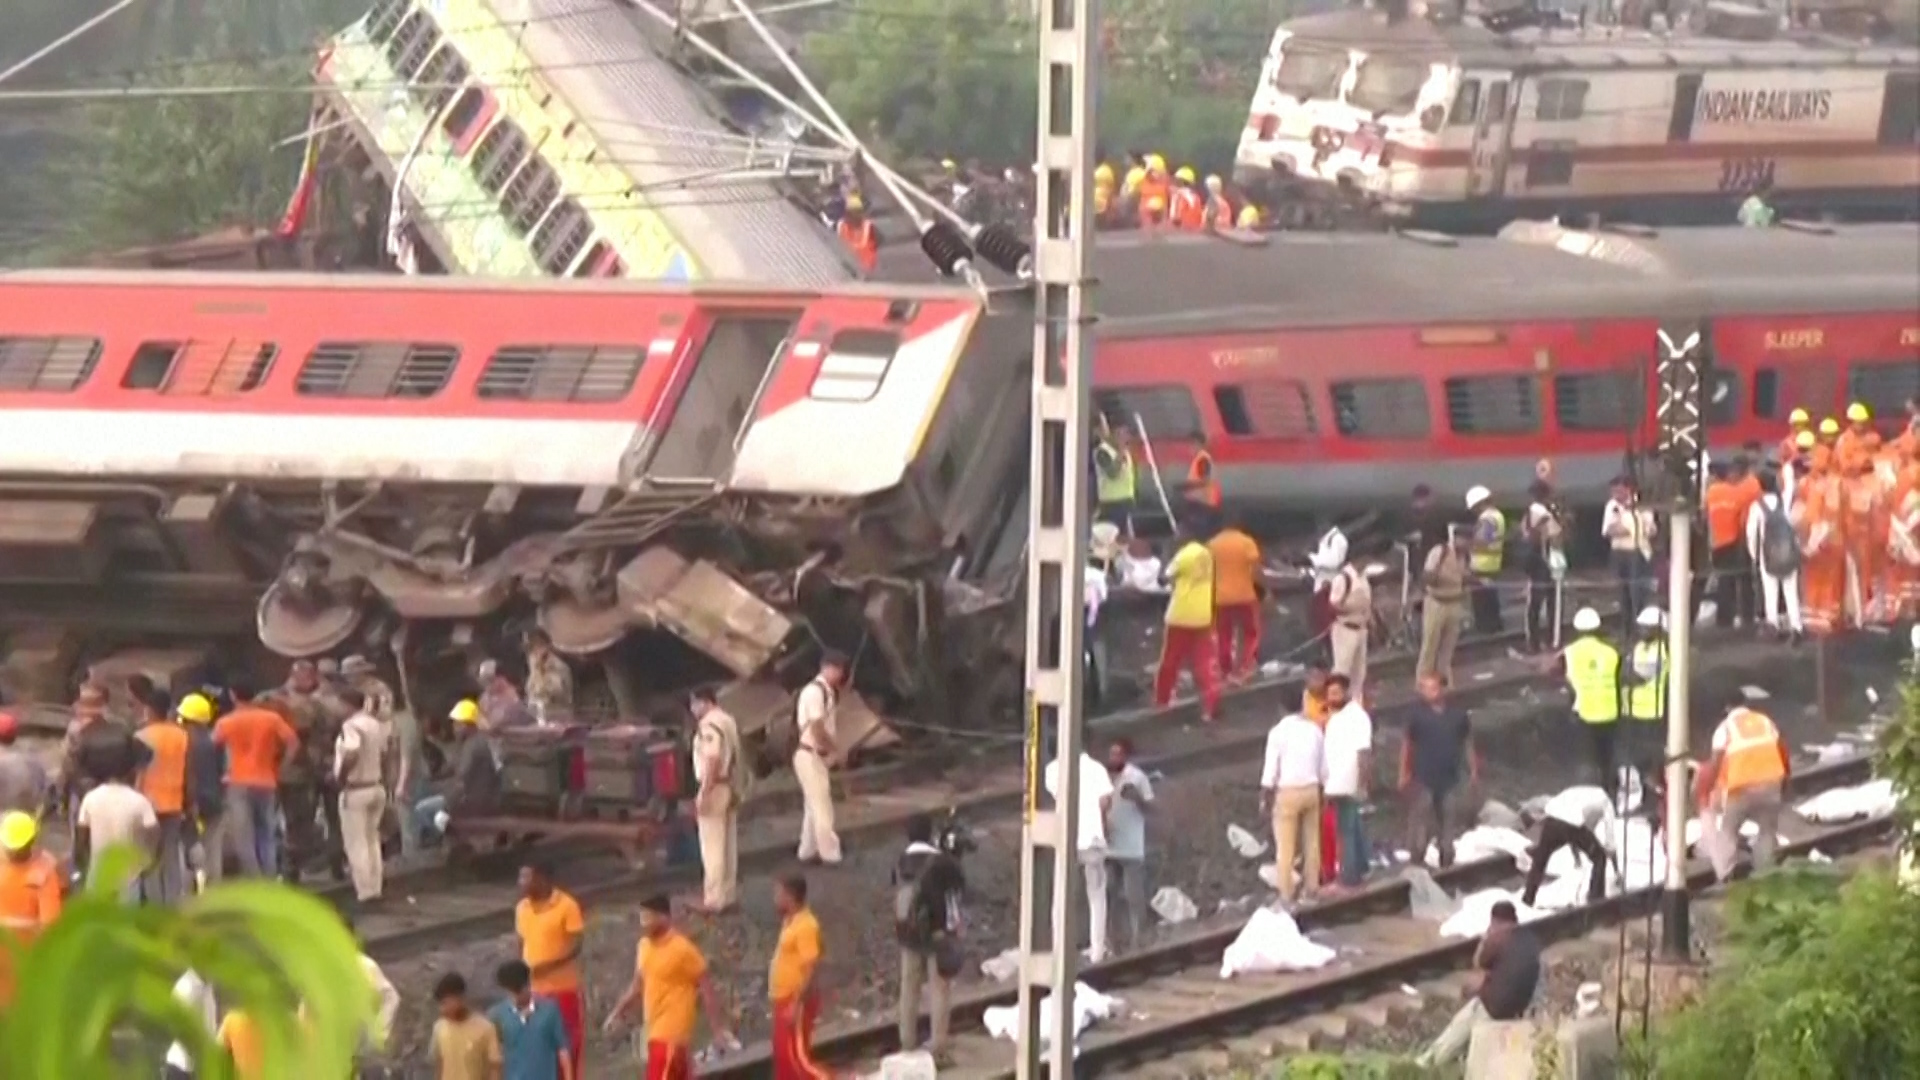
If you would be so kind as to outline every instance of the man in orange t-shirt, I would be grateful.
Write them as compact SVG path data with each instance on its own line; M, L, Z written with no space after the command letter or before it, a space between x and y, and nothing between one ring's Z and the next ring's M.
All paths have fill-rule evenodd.
M1261 597L1264 587L1261 578L1261 553L1257 542L1234 521L1227 524L1206 544L1213 556L1215 575L1214 597L1215 609L1214 625L1220 671L1229 683L1245 681L1258 670L1261 633Z
M32 814L13 810L0 817L0 887L0 931L11 935L16 946L28 945L60 916L63 906L62 877L54 857L36 848L38 824ZM13 951L0 946L0 1007L10 1004L14 997Z
M153 697L142 703L146 717L136 736L152 753L139 778L139 789L153 806L158 822L154 862L142 876L141 889L146 902L171 904L183 898L187 891L184 834L187 804L186 772L189 737L183 726L171 716L171 703L163 692L155 691Z
M232 840L244 876L271 876L279 872L277 827L279 774L298 749L298 736L281 714L253 703L253 687L237 682L227 688L237 707L214 725L214 742L225 750L227 761L227 804L224 811L223 830ZM208 852L209 860L218 857L215 852Z
M820 1002L812 979L823 952L820 926L807 904L808 886L803 876L791 875L780 879L775 885L775 905L783 921L770 969L769 992L773 1015L772 1055L773 1071L772 1080L825 1080L830 1074L812 1058L811 1042Z
M661 894L643 901L640 914L642 934L637 949L633 981L607 1017L604 1028L611 1035L639 1000L647 1042L645 1080L692 1080L697 1006L704 1006L710 1027L719 1040L728 1037L708 973L707 961L695 944L672 925L670 900Z
M1707 486L1704 499L1709 543L1709 557L1715 580L1716 625L1723 628L1755 625L1757 588L1755 572L1746 541L1747 516L1758 495L1758 480L1751 476L1745 458L1736 458L1728 465L1714 465L1711 470L1713 478Z
M579 958L584 930L584 914L576 899L554 886L549 868L541 864L528 864L520 869L519 884L522 897L515 910L516 931L522 945L522 958L531 971L533 993L553 1001L560 1013L568 1037L575 1076L580 1076L585 1014Z

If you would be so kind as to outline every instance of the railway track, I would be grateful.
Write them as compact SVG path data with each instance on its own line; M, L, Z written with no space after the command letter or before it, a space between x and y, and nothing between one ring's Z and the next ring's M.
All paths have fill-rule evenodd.
M391 879L386 903L354 914L355 925L370 956L386 963L468 940L512 931L517 889L513 874L522 855L483 861L471 876L440 870ZM1104 734L1133 734L1144 767L1164 773L1188 772L1257 757L1273 718L1272 705L1282 689L1298 682L1274 680L1252 684L1226 694L1219 722L1198 733L1190 724L1197 716L1194 702L1108 715L1090 722ZM946 776L897 786L884 783L841 809L840 834L848 842L883 834L890 842L910 815L953 808L969 819L1017 812L1022 796L1022 773L1015 764L1000 756L948 771ZM698 865L636 868L618 856L579 852L570 845L529 849L555 862L564 887L588 906L636 899L646 893L698 885ZM1517 635L1505 634L1464 647L1459 661L1476 671L1455 693L1466 704L1490 700L1540 678L1537 668L1506 656ZM778 869L792 861L793 817L762 813L741 822L741 873ZM1413 659L1403 654L1376 660L1375 673L1404 676ZM1412 700L1404 694L1389 698L1376 712L1385 715Z
M1221 1076L1239 1063L1229 1045L1261 1029L1385 995L1405 996L1403 986L1461 971L1469 965L1478 939L1442 939L1436 924L1412 917L1408 884L1396 878L1296 912L1301 930L1341 954L1332 966L1315 971L1220 979L1221 956L1245 925L1242 919L1212 926L1140 952L1082 968L1080 981L1123 1002L1123 1016L1096 1024L1080 1037L1076 1075L1114 1074L1158 1078ZM1010 985L964 991L952 1002L953 1069L941 1069L942 1080L997 1080L1014 1077L1013 1045L987 1035L982 1020L987 1009L1017 1004L1017 989ZM817 1034L814 1057L836 1071L872 1076L881 1057L899 1048L895 1023L890 1018ZM1648 911L1660 892L1656 887L1619 894L1593 904L1558 911L1528 925L1547 943L1564 940ZM1783 857L1819 848L1828 856L1879 841L1891 832L1885 817L1831 827L1814 826L1788 811L1781 823ZM1498 857L1461 864L1433 875L1438 883L1456 893L1496 887L1519 888L1524 877L1510 858ZM1789 794L1792 801L1871 778L1871 760L1863 756L1805 770L1791 777ZM768 1074L764 1047L704 1068L708 1080L746 1080ZM1712 871L1696 860L1689 868L1690 887L1699 892L1713 885ZM1182 1062L1155 1066L1176 1053Z

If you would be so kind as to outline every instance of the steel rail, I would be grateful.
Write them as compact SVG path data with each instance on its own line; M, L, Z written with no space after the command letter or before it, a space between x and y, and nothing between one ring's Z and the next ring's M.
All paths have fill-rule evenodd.
M1177 748L1141 756L1142 768L1168 773L1189 772L1246 760L1260 752L1273 716L1260 710L1284 690L1301 686L1298 679L1273 679L1225 691L1220 721L1179 741ZM436 901L445 907L447 894L424 893L412 910L376 909L356 917L368 955L385 963L470 939L509 932L513 929L514 885L479 883L478 891L498 895L499 901L480 910L383 933L378 924L392 918L410 921L416 911L430 912ZM570 893L587 905L631 899L642 893L698 885L701 873L697 865L634 869L615 857L595 861L608 869L581 877L574 871L593 862L566 865L563 882ZM995 817L1018 811L1023 795L1019 768L996 768L969 792L949 802L965 817ZM1165 728L1198 719L1198 703L1187 700L1162 709L1150 708L1112 713L1100 719L1102 734L1144 727ZM776 842L744 847L739 858L743 874L779 869L793 860L792 842L784 838ZM1463 703L1481 702L1538 682L1539 673L1526 672L1459 687L1452 696ZM841 826L842 841L896 836L910 810ZM1520 636L1513 631L1474 642L1469 654L1499 654ZM1403 654L1381 660L1374 670L1407 669L1416 658ZM1376 711L1376 717L1412 705L1412 697L1397 697ZM390 884L408 888L408 878L397 878ZM455 906L468 907L468 901L455 899ZM471 899L485 905L485 895Z
M1082 969L1081 982L1125 998L1125 988L1145 984L1159 976L1202 968L1217 970L1221 954L1239 936L1245 921L1236 920ZM1303 932L1356 924L1378 915L1404 913L1411 903L1410 887L1404 879L1392 879L1303 908L1294 915ZM899 1049L897 1023L891 1016L854 1026L817 1032L813 1046L815 1060L843 1069ZM1254 1003L1271 1002L1277 1017L1323 1010L1343 997L1339 987L1383 982L1386 977L1367 967L1333 976L1310 987L1286 990ZM1872 775L1872 759L1864 755L1796 772L1789 780L1788 797L1805 798L1822 791L1867 781ZM1502 856L1466 862L1434 873L1435 882L1454 891L1474 891L1516 882L1521 873L1512 859ZM955 1034L981 1030L986 1009L1014 1005L1017 991L1011 984L972 988L956 994L950 1004L950 1030ZM703 1068L701 1075L709 1080L748 1080L765 1075L771 1064L767 1046L759 1046ZM1176 1035L1204 1019L1191 1017L1150 1028L1156 1040ZM1452 942L1424 955L1453 965ZM1238 1011L1222 1010L1219 1024L1228 1028L1243 1021ZM1092 1043L1083 1049L1078 1062L1091 1065L1090 1057L1102 1044ZM1467 939L1463 956L1470 960L1476 939ZM1386 971L1408 957L1375 965ZM1267 1014L1254 1007L1250 1014L1266 1020ZM1188 1037L1207 1032L1194 1027ZM1337 988L1321 994L1322 984ZM1597 906L1620 901L1617 895Z

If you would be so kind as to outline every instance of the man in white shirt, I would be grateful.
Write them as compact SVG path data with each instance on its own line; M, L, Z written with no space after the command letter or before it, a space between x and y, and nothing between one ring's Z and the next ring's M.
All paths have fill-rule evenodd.
M1338 873L1342 888L1356 888L1364 882L1372 858L1361 814L1369 795L1372 770L1373 724L1369 713L1353 695L1350 679L1337 673L1328 679L1326 693L1331 713L1324 732L1325 775L1324 794L1333 807L1338 845Z
M1778 481L1771 475L1763 473L1758 476L1762 492L1749 509L1745 526L1745 536L1749 555L1760 576L1763 612L1767 621L1778 633L1799 636L1804 629L1801 617L1799 564L1802 557L1799 535L1793 531L1790 492L1783 495ZM1899 527L1907 523L1896 517L1895 528L1890 531L1890 540L1896 554L1906 561L1900 546L1912 533ZM1791 476L1791 469L1782 469L1782 475Z
M1121 737L1109 749L1107 764L1114 788L1107 824L1109 845L1107 859L1111 881L1125 905L1125 948L1130 951L1140 947L1145 922L1148 896L1145 875L1146 822L1155 799L1150 777L1133 760L1132 741Z
M836 831L829 767L838 754L835 725L838 698L848 675L848 657L830 649L822 657L818 675L801 690L796 703L797 744L792 763L803 800L803 813L797 855L802 863L838 865L842 857L840 840Z
M1085 570L1084 585L1085 622L1084 645L1086 656L1085 685L1088 691L1090 708L1102 709L1105 696L1108 652L1101 631L1099 616L1109 594L1107 573L1104 568L1089 564Z
M140 861L135 870L144 869L153 857L159 830L158 816L151 802L136 788L130 769L94 787L80 800L75 820L75 862L86 867L89 880L101 869L100 854L116 845L130 847L139 853ZM138 902L141 896L140 880L137 875L125 885L124 896L128 902Z
M1263 810L1271 809L1276 848L1277 888L1282 900L1290 903L1300 894L1311 896L1319 887L1321 795L1326 766L1322 730L1302 713L1298 690L1292 691L1287 714L1271 731L1267 740L1261 783ZM1296 855L1303 863L1304 887L1297 890L1294 873Z
M1653 584L1650 569L1655 526L1653 516L1639 506L1630 480L1620 476L1611 483L1610 497L1603 510L1602 533L1610 552L1610 563L1620 584L1622 611L1637 612L1644 607Z
M1106 766L1084 751L1078 762L1078 814L1076 848L1083 873L1089 916L1089 959L1095 963L1103 962L1108 953L1107 933L1108 911L1107 895L1108 875L1106 862L1108 851L1107 815L1112 805L1114 788ZM1047 766L1044 778L1045 789L1056 801L1061 764L1057 758ZM1055 887L1070 888L1070 883L1058 882Z
M209 1039L213 1038L218 1029L218 1021L215 998L211 988L195 972L188 970L175 982L172 992L173 998L200 1020ZM166 1080L192 1080L195 1074L194 1060L184 1044L175 1041L170 1047L166 1055L163 1074Z
M1590 865L1588 903L1604 899L1609 853L1597 830L1603 825L1611 827L1615 814L1608 792L1597 786L1582 785L1569 788L1552 797L1545 805L1538 825L1522 900L1523 904L1532 907L1550 859L1563 847L1573 847Z
M391 728L386 720L371 710L366 695L356 688L340 690L340 700L355 712L344 722L335 749L334 774L339 787L338 802L344 851L350 869L356 898L363 903L377 902L383 894L384 876L381 828L388 802L387 784Z

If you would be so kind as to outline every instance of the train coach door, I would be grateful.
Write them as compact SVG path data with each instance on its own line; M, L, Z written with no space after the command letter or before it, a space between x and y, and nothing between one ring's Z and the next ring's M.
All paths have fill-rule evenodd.
M753 406L802 314L798 312L722 312L712 317L704 342L699 346L647 468L648 481L657 486L705 486L723 482L733 465L740 430L752 413Z
M1511 79L1502 73L1491 77L1486 83L1482 106L1475 129L1468 168L1467 194L1469 198L1486 198L1503 195L1509 137Z

